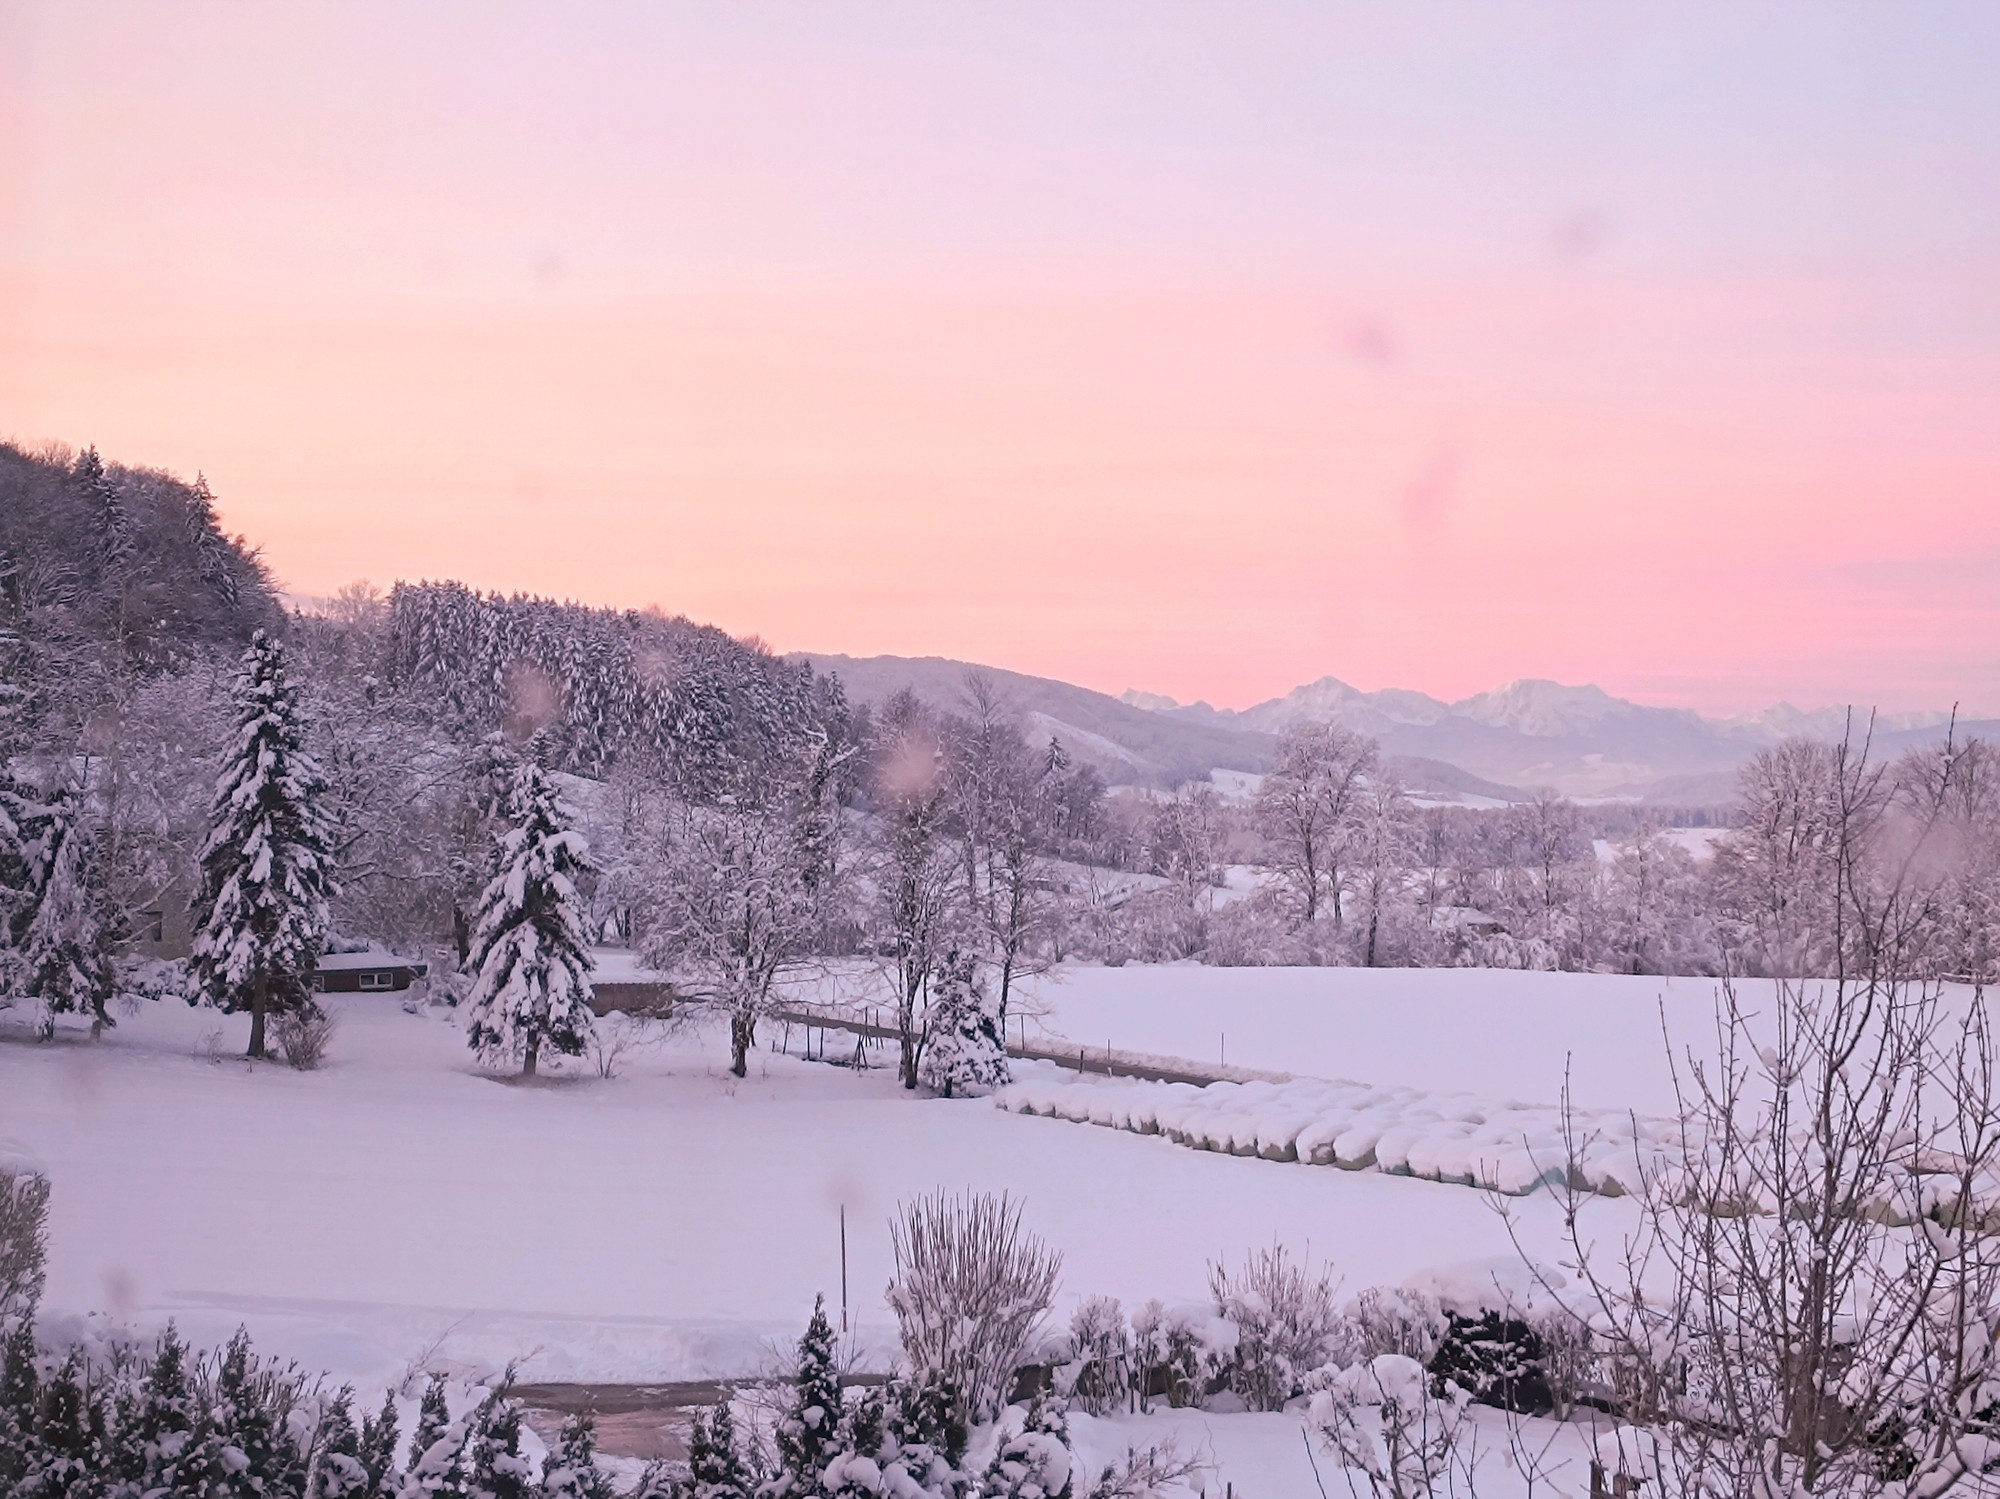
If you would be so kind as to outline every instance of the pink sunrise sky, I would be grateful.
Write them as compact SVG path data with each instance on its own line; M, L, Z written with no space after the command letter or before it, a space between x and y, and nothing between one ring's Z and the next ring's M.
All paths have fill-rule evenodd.
M1457 697L1521 675L1591 682L1639 699L1725 711L1789 700L2000 709L2000 6L1013 4L113 4L0 2L0 434L208 476L226 515L300 594L420 575L685 613L788 649L959 656L1115 691L1131 685L1240 707L1324 674Z

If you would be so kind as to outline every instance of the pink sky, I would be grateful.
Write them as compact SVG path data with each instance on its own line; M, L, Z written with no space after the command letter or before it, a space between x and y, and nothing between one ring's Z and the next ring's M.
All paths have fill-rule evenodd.
M1457 696L1528 674L1709 709L1845 700L2000 711L2000 102L2000 20L1991 8L1771 10L1324 6L280 7L164 4L0 8L0 434L208 476L226 512L297 592L421 575L683 612L788 648L961 656L1117 691L1129 685L1241 706L1324 674Z

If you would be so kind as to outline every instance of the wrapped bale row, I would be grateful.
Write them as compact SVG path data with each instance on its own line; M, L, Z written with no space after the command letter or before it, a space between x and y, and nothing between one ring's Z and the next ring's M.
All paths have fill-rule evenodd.
M1674 1127L1611 1111L1575 1114L1571 1122L1576 1159L1571 1160L1559 1109L1401 1087L1302 1078L1283 1081L1215 1082L1204 1086L1070 1075L1050 1068L1022 1078L995 1095L999 1106L1016 1112L1163 1136L1187 1147L1272 1160L1405 1175L1521 1196L1567 1177L1582 1189L1618 1196L1635 1190L1642 1174L1666 1164Z

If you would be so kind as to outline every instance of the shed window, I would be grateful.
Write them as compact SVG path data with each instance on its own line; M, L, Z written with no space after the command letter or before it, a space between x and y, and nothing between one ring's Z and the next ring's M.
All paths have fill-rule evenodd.
M393 988L393 974L388 971L362 971L358 978L358 987L362 990L389 990Z

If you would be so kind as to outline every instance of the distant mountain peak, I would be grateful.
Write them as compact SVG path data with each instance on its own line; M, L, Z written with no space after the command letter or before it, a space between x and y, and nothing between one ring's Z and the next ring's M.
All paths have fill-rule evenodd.
M1476 721L1536 737L1555 737L1589 728L1608 719L1650 711L1612 695L1594 684L1569 685L1547 679L1523 678L1450 705L1454 711Z

